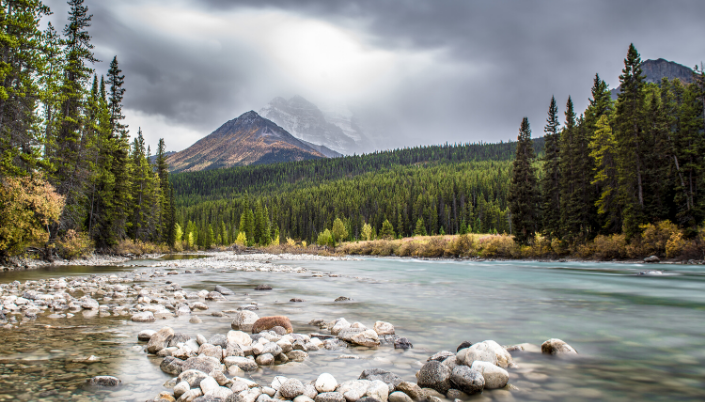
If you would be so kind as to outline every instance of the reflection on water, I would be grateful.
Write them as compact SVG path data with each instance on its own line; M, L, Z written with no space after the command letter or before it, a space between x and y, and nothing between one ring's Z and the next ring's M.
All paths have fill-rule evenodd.
M359 261L293 261L288 264L341 275L316 279L309 274L267 273L218 270L197 274L181 274L168 277L188 291L227 286L237 294L221 302L209 302L210 309L200 314L201 324L190 324L186 316L153 323L132 323L125 317L85 318L78 313L74 318L50 322L40 317L36 323L87 328L47 329L28 322L18 330L0 330L5 344L0 350L0 399L37 400L146 400L158 395L169 376L159 371L159 360L144 353L135 336L141 329L157 329L164 325L194 336L198 333L208 336L229 331L231 318L211 316L211 312L229 310L257 301L260 316L280 314L290 316L296 332L310 333L318 330L307 323L318 318L329 320L341 317L371 326L377 320L393 322L399 336L409 337L415 348L405 352L382 346L376 350L361 348L312 352L308 361L262 369L250 377L268 384L277 373L311 381L323 372L330 372L340 381L356 378L364 368L386 368L411 381L424 359L440 350L454 350L460 342L493 339L504 345L527 342L538 344L551 337L561 338L577 349L581 358L565 360L527 353L514 355L520 369L511 370L510 383L519 388L510 395L516 401L660 401L705 399L705 314L704 268L695 266L659 266L667 275L646 277L636 275L647 268L641 265L568 263L428 261L372 258ZM63 271L28 271L0 274L0 282L117 271L125 268L84 267L82 273L62 266ZM115 391L84 388L83 381L95 375L117 375L125 384ZM492 391L472 399L506 400L506 391ZM98 363L87 364L74 361L93 355L100 359ZM273 291L254 292L258 284L272 284ZM358 360L339 360L341 354L360 356ZM338 296L351 297L351 302L333 303ZM304 303L288 303L291 298L305 299Z

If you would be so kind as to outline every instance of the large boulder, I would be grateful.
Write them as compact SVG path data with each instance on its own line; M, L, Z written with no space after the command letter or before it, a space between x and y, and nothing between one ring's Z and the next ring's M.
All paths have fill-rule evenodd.
M234 330L244 331L251 332L255 323L260 318L257 314L251 311L247 310L239 310L236 314L231 324L231 328Z
M444 365L440 362L433 360L424 364L423 366L417 375L418 385L423 388L431 388L445 395L451 387L451 369Z
M541 346L541 351L543 354L554 355L577 355L577 351L568 344L563 341L559 339L552 338L544 342Z
M366 379L372 381L378 380L384 382L389 388L390 392L394 392L398 384L402 382L401 378L392 372L380 369L365 369L361 374L358 379Z
M485 381L484 389L497 389L505 387L509 378L508 372L502 368L492 363L476 360L470 368L481 373Z
M161 350L167 347L174 335L174 330L169 327L164 327L152 335L147 345L147 349L149 353L155 354Z
M452 371L450 380L453 387L467 394L472 394L484 391L483 390L485 385L485 380L481 372L473 370L471 368L464 365L457 365Z
M506 368L513 364L512 357L507 351L494 341L488 340L473 345L468 348L462 349L455 355L459 364L465 364L471 367L474 361L482 361L491 363L503 368Z

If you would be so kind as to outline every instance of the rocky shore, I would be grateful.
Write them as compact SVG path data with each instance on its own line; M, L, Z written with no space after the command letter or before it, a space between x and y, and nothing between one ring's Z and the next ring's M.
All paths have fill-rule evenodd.
M31 280L0 285L0 324L6 331L34 323L38 319L66 323L79 314L84 318L116 316L137 323L155 323L154 329L141 331L135 336L146 353L160 359L159 369L173 378L165 384L167 390L154 397L155 401L205 401L268 402L274 400L291 400L297 402L393 402L463 400L487 390L496 395L521 391L509 380L523 374L511 354L531 352L555 355L575 355L575 350L560 340L548 340L542 346L525 344L503 347L494 341L464 342L453 351L440 351L419 362L415 382L405 381L390 370L380 368L365 370L358 377L340 382L329 373L322 373L313 381L274 375L270 383L257 382L248 377L251 373L275 366L291 365L294 373L298 364L316 361L318 350L339 351L341 360L358 357L345 352L351 348L363 348L373 354L386 348L405 350L413 348L412 340L400 336L392 323L377 321L369 325L343 318L331 319L321 318L309 322L310 331L297 334L286 316L258 317L257 303L253 301L231 310L211 311L211 305L235 297L235 292L218 284L211 289L185 290L175 282L176 275L198 275L213 271L231 271L285 273L322 277L339 275L276 264L278 260L337 260L341 258L304 255L238 255L219 253L207 258L184 260L155 261L148 266L117 274ZM204 314L232 318L230 329L207 338L197 331ZM99 375L84 379L89 386L108 389L119 388L124 382L116 376ZM187 316L195 331L186 333L157 324L181 316ZM95 355L73 363L91 363ZM331 302L347 302L349 298L341 297ZM270 288L260 286L256 291L266 291ZM124 264L125 260L111 262L115 265Z

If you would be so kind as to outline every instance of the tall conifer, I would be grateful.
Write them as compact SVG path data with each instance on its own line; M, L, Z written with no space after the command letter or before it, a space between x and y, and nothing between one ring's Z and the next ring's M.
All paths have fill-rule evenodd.
M538 226L537 217L538 213L537 209L538 199L536 170L533 165L535 157L529 122L528 118L524 118L521 124L517 145L516 157L513 163L508 199L515 239L520 244L526 244L533 239Z

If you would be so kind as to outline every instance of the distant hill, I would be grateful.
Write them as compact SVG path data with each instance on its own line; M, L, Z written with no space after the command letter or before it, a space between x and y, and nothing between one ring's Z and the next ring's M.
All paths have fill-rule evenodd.
M641 63L641 68L646 78L645 82L659 84L663 77L667 78L671 81L677 78L684 84L690 84L693 80L693 70L683 65L660 58L656 60L647 60ZM619 87L611 90L612 99L616 100L621 91Z
M345 107L340 106L322 109L300 96L295 96L287 100L281 97L275 98L259 112L262 116L275 122L299 139L315 144L319 144L347 155L360 154L374 149L374 145L364 133L355 116Z
M212 133L203 138L187 149L176 153L167 158L171 172L189 172L231 167L326 158L326 154L335 155L333 151L322 148L318 149L313 145L298 139L273 122L262 117L254 111L250 111L224 124Z

